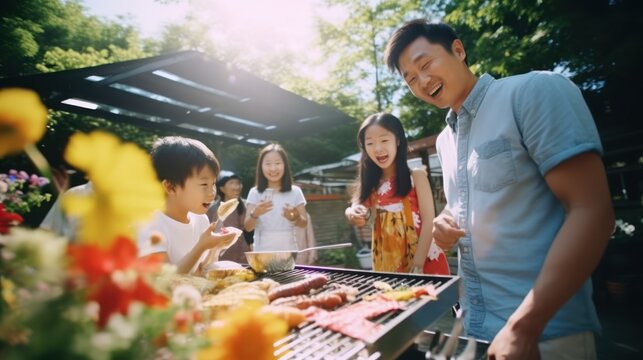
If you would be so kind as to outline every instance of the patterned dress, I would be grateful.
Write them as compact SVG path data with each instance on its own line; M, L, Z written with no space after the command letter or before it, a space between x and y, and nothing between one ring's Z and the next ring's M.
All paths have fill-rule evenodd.
M378 271L408 273L413 266L413 260L417 247L419 237L422 227L422 221L420 215L416 190L414 186L408 194L402 198L395 195L395 185L394 178L389 178L383 182L367 201L365 206L376 208L376 217L374 221L372 248L373 270ZM449 275L449 268L446 256L442 250L432 242L429 251L423 270L425 274L432 274Z

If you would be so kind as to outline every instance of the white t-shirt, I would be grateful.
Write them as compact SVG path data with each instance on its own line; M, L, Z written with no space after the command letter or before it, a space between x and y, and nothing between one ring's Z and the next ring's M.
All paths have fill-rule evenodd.
M300 188L296 185L292 185L291 191L285 192L274 191L272 200L274 204L272 210L260 216L256 221L254 237L254 251L270 251L297 250L297 244L295 234L295 225L283 216L283 207L287 204L291 206L298 206L307 203ZM258 204L262 199L264 194L260 193L255 186L249 192L247 200L247 204L252 205Z
M198 241L200 236L210 224L208 217L204 214L200 215L192 213L188 213L189 223L185 224L172 219L161 211L157 211L152 220L140 229L138 239L138 256L140 257L155 253L166 252L170 263L176 264L195 246ZM162 234L164 240L155 245L150 242L150 236L155 232ZM195 265L201 262L205 257L208 251L204 252ZM194 271L196 266L191 270Z
M58 197L50 209L40 225L41 228L49 230L67 238L72 241L75 241L76 236L76 232L79 226L79 219L72 216L67 216L62 212L61 201L62 197L68 194L89 196L93 192L92 183L89 182L84 184L73 187L67 190L63 195Z

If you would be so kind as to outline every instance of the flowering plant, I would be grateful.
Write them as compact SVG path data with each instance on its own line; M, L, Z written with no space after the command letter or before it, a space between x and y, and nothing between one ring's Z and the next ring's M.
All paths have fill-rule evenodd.
M176 268L164 263L164 256L138 258L132 230L137 222L144 220L164 205L164 195L149 158L142 150L130 144L124 144L109 133L73 134L65 153L66 161L86 172L93 186L90 195L62 195L62 205L67 214L77 217L80 223L76 243L47 231L21 228L22 217L12 212L16 203L9 194L16 194L19 186L42 188L46 182L42 178L17 171L11 171L0 181L8 186L0 202L0 357L4 359L45 358L78 359L144 359L148 358L249 359L274 359L274 342L287 334L287 324L273 315L260 313L256 306L244 305L229 312L208 311L202 308L201 292L191 285L170 286ZM24 96L32 101L35 97L27 91L0 91L0 156L21 149L34 149L32 133L44 131L32 127L44 126L44 122L34 121L33 117L42 115L42 111L28 111L16 117L26 107L5 107L14 103L10 96ZM20 140L2 144L4 133L21 134ZM29 156L37 159L37 149Z
M43 187L49 184L49 180L45 177L41 177L35 174L30 175L24 171L18 171L13 169L6 173L0 173L0 203L4 203L7 211L21 214L25 214L35 207L39 207L42 203L51 200L51 194L43 192Z

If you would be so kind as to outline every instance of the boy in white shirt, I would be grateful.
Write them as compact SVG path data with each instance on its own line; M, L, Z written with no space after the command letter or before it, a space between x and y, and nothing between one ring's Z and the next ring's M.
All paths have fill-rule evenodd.
M166 193L166 207L163 212L158 211L151 222L139 231L138 245L139 249L139 257L162 253L168 262L176 265L178 274L194 272L198 263L202 260L209 249L223 249L231 245L238 237L237 231L222 233L214 233L216 222L210 223L206 213L216 196L215 184L220 168L219 162L211 151L200 141L182 137L173 136L162 138L156 141L151 152L154 167Z

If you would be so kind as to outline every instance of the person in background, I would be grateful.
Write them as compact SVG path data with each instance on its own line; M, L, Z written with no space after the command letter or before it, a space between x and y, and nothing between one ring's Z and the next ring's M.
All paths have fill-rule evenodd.
M219 199L213 204L207 212L208 217L212 223L218 220L217 211L221 203L233 199L238 199L238 204L236 208L223 222L223 226L228 227L233 227L239 229L244 229L244 224L246 207L245 200L241 198L241 193L243 186L241 179L237 174L229 173L220 177L216 184ZM247 263L244 252L251 251L252 237L247 235L248 233L244 231L244 238L237 241L231 246L221 255L219 256L219 260L227 260L239 263Z
M138 244L140 257L148 256L152 254L163 254L168 262L177 265L177 273L189 273L194 271L198 262L203 259L208 249L222 249L231 245L237 238L240 233L231 228L228 232L212 233L217 223L210 223L206 213L216 197L215 181L220 170L219 163L214 154L202 142L192 139L175 136L160 138L154 143L151 153L154 168L166 194L166 208L156 213L153 219L139 231Z
M306 201L300 188L293 184L287 154L280 144L270 144L261 149L257 164L255 185L249 192L248 196L245 223L245 231L254 231L254 251L274 251L297 250L295 227L305 228L309 219L305 208Z
M435 214L432 193L426 172L421 169L410 170L407 161L408 146L403 127L399 119L392 114L379 113L367 117L363 122L358 133L358 142L361 152L359 171L351 206L346 209L345 214L348 222L354 226L363 227L372 214L375 218L373 224L372 248L373 270L389 272L407 272L449 275L449 270L447 258L443 251L432 242L432 224Z
M499 359L596 359L593 332L601 331L592 299L591 274L601 258L614 227L614 214L601 155L602 149L595 123L579 89L565 77L556 73L540 71L497 79L487 74L478 77L468 68L465 46L448 25L415 20L405 24L392 34L385 51L385 61L391 70L399 72L414 96L439 108L449 108L444 129L438 136L436 145L443 172L446 207L434 220L434 241L444 249L459 246L459 273L462 277L463 293L460 301L465 314L464 325L469 336L492 341L488 349L488 357Z
M307 224L305 228L299 227L295 227L295 237L297 242L297 246L299 250L300 250L317 246L314 231L312 219L310 213L308 213L307 220ZM297 264L304 265L314 265L318 258L316 250L310 250L305 252L299 253L296 258Z
M76 232L78 228L79 219L72 216L68 216L62 211L61 202L62 197L67 194L86 195L93 193L92 185L91 181L87 183L71 187L66 191L58 196L56 200L52 205L39 227L43 229L49 230L74 242L76 237Z
M75 241L78 224L79 219L67 216L62 210L61 201L62 197L66 194L87 195L91 194L93 191L91 182L87 182L70 188L70 174L76 171L69 170L64 166L52 169L54 186L58 195L56 199L42 221L39 227L66 238L73 242Z

